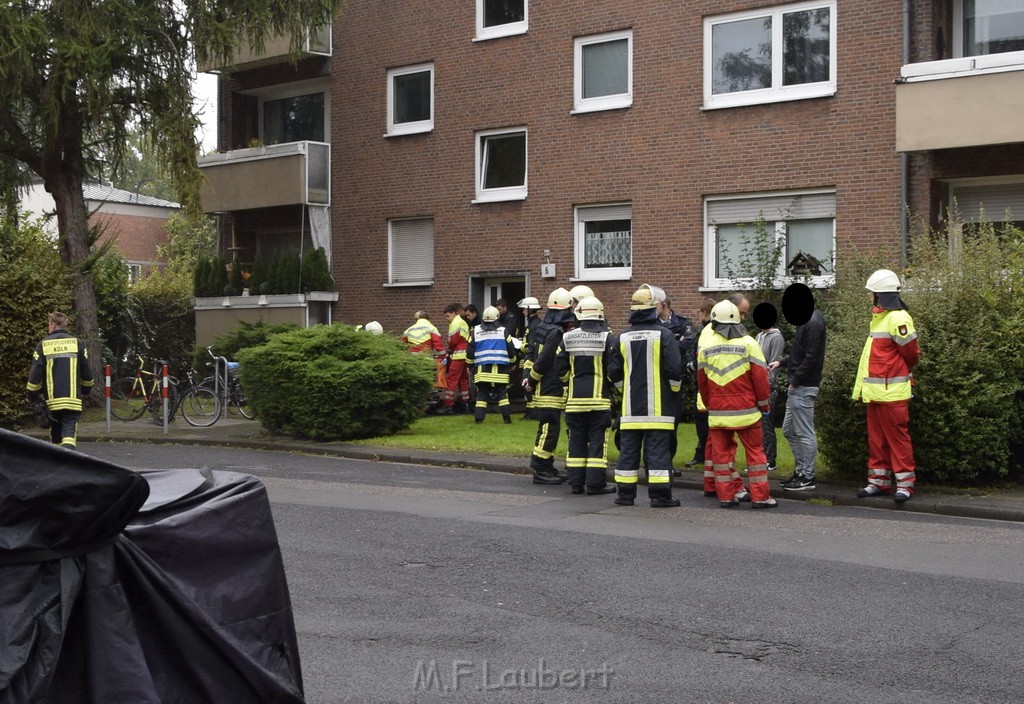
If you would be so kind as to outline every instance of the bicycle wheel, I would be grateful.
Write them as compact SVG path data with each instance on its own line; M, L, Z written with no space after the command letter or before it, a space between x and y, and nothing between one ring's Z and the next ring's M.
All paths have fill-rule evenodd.
M230 402L229 407L233 406L243 417L250 420L255 418L255 412L249 404L246 395L240 385L236 385L232 391L229 398Z
M147 400L138 386L134 377L129 377L115 380L112 384L110 391L110 406L113 417L123 421L130 421L135 420L142 416L147 407Z
M158 386L151 398L151 414L154 422L158 425L163 425L163 420L164 416L163 409L163 401L160 388ZM168 404L169 418L168 422L173 422L178 401L178 395L176 386L176 382L168 384Z
M208 427L218 420L220 413L220 401L212 390L201 387L193 387L182 396L179 407L182 417L191 425L198 427Z

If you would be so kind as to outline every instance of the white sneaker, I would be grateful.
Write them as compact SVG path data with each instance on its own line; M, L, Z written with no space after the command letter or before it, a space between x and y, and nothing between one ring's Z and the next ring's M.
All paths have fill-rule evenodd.
M741 502L750 502L751 498L750 492L746 489L735 492L734 499Z
M911 498L911 493L906 489L901 488L896 490L894 498L896 502L901 504L907 501Z
M876 496L882 493L881 489L875 485L871 484L862 489L858 491L857 496L860 498Z

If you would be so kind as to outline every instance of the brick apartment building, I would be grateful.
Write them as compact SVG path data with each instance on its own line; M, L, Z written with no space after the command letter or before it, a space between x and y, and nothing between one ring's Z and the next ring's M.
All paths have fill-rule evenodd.
M220 67L219 131L221 152L200 161L209 179L204 205L221 216L222 244L246 261L287 248L327 245L339 295L333 318L352 324L378 319L391 331L403 330L418 307L436 314L452 300L487 305L496 298L545 297L555 287L587 283L605 303L613 327L623 324L631 292L646 281L666 288L679 311L690 314L700 297L735 290L755 267L744 247L762 216L765 231L784 245L777 283L785 285L788 261L801 252L822 262L811 282L824 287L851 252L886 247L899 257L910 218L939 227L955 199L968 222L985 210L990 219L1024 221L1024 4L1016 0L830 0L773 4L755 0L593 0L585 3L550 0L478 0L466 2L348 0L332 28L311 34L297 63L271 41L262 56L239 55L233 66Z

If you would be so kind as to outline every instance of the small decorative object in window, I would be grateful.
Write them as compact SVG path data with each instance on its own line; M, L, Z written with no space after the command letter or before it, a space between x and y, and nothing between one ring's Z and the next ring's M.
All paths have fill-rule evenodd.
M798 253L788 265L791 276L821 276L821 262L813 256L799 251Z

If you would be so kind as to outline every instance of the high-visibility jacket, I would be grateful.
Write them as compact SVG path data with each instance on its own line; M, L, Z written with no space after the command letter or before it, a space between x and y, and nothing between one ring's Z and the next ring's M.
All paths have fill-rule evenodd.
M612 371L615 386L622 391L620 430L674 430L677 412L678 396L684 371L679 347L672 333L658 321L656 309L635 311L629 315L630 327L619 335L617 351L621 366Z
M26 389L31 397L43 393L48 410L55 411L66 410L81 411L83 407L82 398L93 385L93 377L86 348L77 338L62 330L57 330L41 340L34 350L33 359Z
M534 359L528 373L534 385L533 408L564 410L566 400L566 384L555 363L557 350L563 338L563 328L546 320L537 327L534 336L534 345L532 351Z
M469 326L461 316L456 314L449 323L447 350L451 359L456 360L465 359L470 336L471 334Z
M888 310L875 308L868 337L862 352L852 396L853 400L861 400L866 403L903 401L912 398L912 379L911 370L918 362L920 355L914 323L909 313L904 310Z
M713 331L710 323L705 323L697 334L697 340L693 350L692 360L695 366L697 364L699 352L702 347L706 347ZM696 398L696 406L698 411L703 412L708 411L698 387Z
M474 365L474 380L479 383L509 384L509 367L515 361L517 353L512 337L508 333L505 327L492 322L485 322L474 328L473 335L467 350L467 364Z
M445 356L446 352L445 345L437 328L426 318L419 319L403 333L402 341L410 345L410 352L416 353L432 351L434 358Z
M613 384L610 377L622 360L615 352L618 341L603 322L587 320L578 328L565 332L556 352L556 363L560 377L568 383L565 413L573 413L610 410Z
M770 388L768 380L767 367L763 354L755 339L747 335L730 339L714 330L711 324L706 329L712 331L698 351L697 383L708 412L709 428L742 429L759 423L763 413L770 409Z

